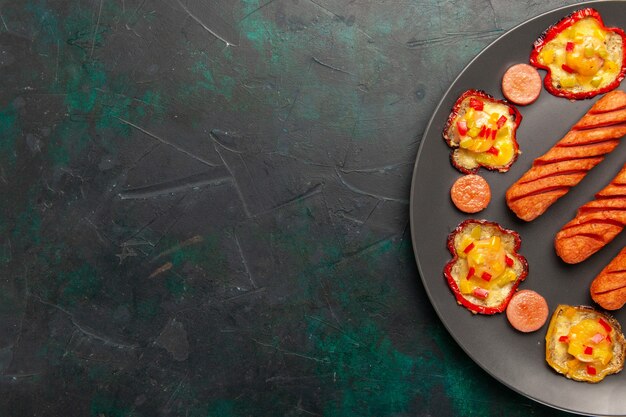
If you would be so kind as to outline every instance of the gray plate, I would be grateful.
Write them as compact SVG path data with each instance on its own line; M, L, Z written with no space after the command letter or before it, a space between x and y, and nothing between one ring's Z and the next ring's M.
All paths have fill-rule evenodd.
M456 210L450 200L449 190L454 180L462 175L449 164L449 150L440 135L451 108L459 95L467 89L481 89L501 99L500 82L504 71L512 64L528 61L532 42L549 26L573 10L590 5L600 12L607 26L624 26L626 19L626 1L607 1L586 3L555 10L523 23L505 34L480 53L461 73L441 100L424 134L415 165L411 193L411 227L414 249L420 274L430 300L442 321L452 336L474 361L495 378L516 391L539 402L574 413L604 415L626 415L626 372L609 376L598 385L571 381L555 373L544 361L546 325L538 331L530 334L517 333L508 323L504 314L493 316L473 315L457 304L443 277L442 270L450 256L445 244L448 234L463 220L471 217ZM588 109L598 98L574 102L550 95L544 89L536 102L529 106L519 108L524 118L517 134L522 154L507 174L480 171L492 188L492 201L487 209L473 217L495 221L518 232L522 239L521 253L527 257L530 269L526 280L519 289L533 289L546 296L551 313L558 304L593 305L589 292L589 284L597 274L626 244L626 231L582 264L566 265L554 254L553 239L559 228L573 217L578 206L592 199L594 194L610 181L626 161L626 143L622 143L580 183L531 224L518 220L505 204L505 190L529 168L534 158L546 152ZM626 307L614 315L626 329ZM619 87L624 91L626 82Z

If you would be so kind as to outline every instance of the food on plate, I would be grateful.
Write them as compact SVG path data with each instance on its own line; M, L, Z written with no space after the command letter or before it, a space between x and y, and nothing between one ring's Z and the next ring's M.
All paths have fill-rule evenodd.
M605 155L613 150L619 144L619 139L626 134L626 93L620 90L616 90L607 94L597 101L585 115L573 126L569 132L546 153L535 160L530 169L506 191L506 202L510 209L521 219L531 221L541 215L555 202L583 179L587 172L603 160Z
M476 213L487 207L491 198L491 190L486 180L482 177L476 174L468 174L457 179L452 186L450 192L453 203L460 211L467 213Z
M481 166L491 170L506 172L517 158L520 152L516 137L516 132L522 118L518 110L513 106L501 100L497 100L484 92L476 90L468 90L459 97L453 107L443 131L443 137L446 142L453 150L451 154L451 163L461 172L466 174L475 173Z
M624 365L624 357L626 344L619 322L609 315L595 310L587 306L577 306L559 305L553 314L546 335L546 362L559 373L573 380L595 383L601 381L605 376L620 372Z
M620 252L593 280L590 287L590 293L593 300L604 309L609 310L616 310L621 308L626 302L626 246Z
M447 263L444 269L444 275L458 303L474 313L493 314L503 312L519 283L525 279L528 272L528 265L526 259L518 253L521 243L519 235L514 231L502 228L498 223L483 220L468 219L459 224L452 233L448 236L447 245L453 259Z
M531 290L522 290L515 293L511 299L506 309L506 315L509 322L516 330L526 333L535 331L541 328L546 322L549 312L548 306L545 298L536 292Z
M564 261L571 264L582 262L610 242L620 233L626 224L626 163L620 171L611 181L608 185L595 195L595 199L583 205L579 208L575 217L561 228L555 237L554 242L557 255Z
M511 102L520 105L527 105L532 103L539 97L542 87L542 80L536 68L530 65L521 63L509 67L502 78L502 91L505 98Z
M530 57L530 63L534 66L547 70L544 82L547 91L554 95L574 99L584 99L613 90L617 87L626 74L626 35L622 29L605 26L599 13L593 8L585 8L574 12L546 30L535 42Z

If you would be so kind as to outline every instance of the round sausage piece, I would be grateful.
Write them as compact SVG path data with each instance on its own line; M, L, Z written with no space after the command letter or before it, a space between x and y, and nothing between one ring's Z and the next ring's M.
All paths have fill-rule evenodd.
M545 323L548 317L549 311L547 303L543 296L532 290L520 290L514 294L509 303L506 310L507 319L514 328L521 332L527 333L535 331L541 328Z
M541 78L536 68L530 65L521 63L514 65L507 69L502 80L502 91L505 98L514 103L520 105L527 105L532 103L539 97L542 87L542 83Z
M450 192L452 201L457 208L463 212L468 213L476 213L486 208L490 201L491 197L491 193L490 188L486 180L482 177L476 174L470 174L461 177L456 180L452 186Z

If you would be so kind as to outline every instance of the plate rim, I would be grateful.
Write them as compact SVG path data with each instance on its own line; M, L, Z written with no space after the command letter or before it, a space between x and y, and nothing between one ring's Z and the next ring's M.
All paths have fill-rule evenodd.
M515 392L540 404L558 410L580 415L590 415L589 413L578 410L558 406L526 393L505 381L497 375L483 366L466 347L451 330L443 318L440 306L434 302L434 298L428 285L426 284L417 246L415 242L417 229L414 206L416 197L416 182L418 167L425 145L425 138L433 127L436 116L456 84L476 61L494 45L520 28L527 25L548 15L566 11L570 13L575 10L587 7L591 7L595 4L610 3L626 3L626 0L591 0L555 8L534 16L521 22L507 30L480 50L462 69L450 83L449 87L444 91L433 110L420 139L420 143L416 156L411 178L411 184L409 202L409 218L412 246L420 280L438 319L455 342L475 364L491 377ZM626 416L626 414L592 414L601 417L615 417ZM542 76L542 91L545 89Z

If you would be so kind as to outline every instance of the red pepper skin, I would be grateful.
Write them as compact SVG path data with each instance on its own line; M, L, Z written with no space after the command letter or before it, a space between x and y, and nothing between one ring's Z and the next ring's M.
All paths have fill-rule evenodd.
M481 298L485 299L488 297L489 293L488 291L481 288L475 288L473 292L473 295L479 298Z
M466 122L463 120L461 120L457 122L457 128L459 132L460 135L466 135L468 131L468 127Z
M559 340L559 342L565 343L569 343L569 339L568 336L564 335L562 336L560 336L558 340Z
M533 44L533 49L530 55L530 64L536 67L547 71L544 81L544 86L549 93L559 97L578 100L591 98L597 95L605 93L617 88L626 75L626 34L622 29L614 27L606 27L598 11L592 8L584 8L573 12L545 30ZM555 88L552 83L552 77L550 68L546 65L540 63L538 58L541 51L545 45L556 37L560 33L578 21L588 17L592 17L600 23L602 30L616 33L620 35L622 39L622 66L617 78L611 83L602 88L583 92L575 93L565 90Z
M598 320L600 325L605 329L607 333L610 333L612 331L612 327L604 320L601 318Z
M447 244L448 249L454 258L448 262L444 268L444 276L458 303L472 312L481 314L490 315L500 313L504 311L520 283L525 279L528 273L528 264L526 258L518 253L521 245L521 239L518 233L512 230L506 229L497 223L485 220L467 219L457 226L448 237ZM476 304L467 299L461 292L452 274L452 268L459 258L455 250L454 243L455 236L459 233L462 233L465 229L474 224L479 225L488 225L496 227L499 233L513 235L514 247L513 251L518 260L522 264L523 270L511 287L510 292L499 305L491 307Z
M474 109L478 111L482 111L484 107L484 103L478 99L472 98L471 100L470 98L469 106Z
M522 120L522 115L516 107L504 100L498 100L485 92L480 90L471 89L464 92L457 100L453 106L443 130L443 138L447 145L454 149L450 154L450 159L452 164L456 169L465 174L469 174L476 173L482 167L491 171L507 172L519 156L519 145L516 138L516 132ZM453 157L454 150L458 145L453 144L451 138L448 134L449 129L455 123L455 119L458 117L460 108L464 100L469 97L477 97L484 101L489 101L495 103L505 104L509 108L509 113L514 123L511 133L513 144L514 156L506 166L496 167L481 164L474 169L468 169L457 164Z
M471 267L470 266L466 279L470 280L469 279L475 274L475 268Z

